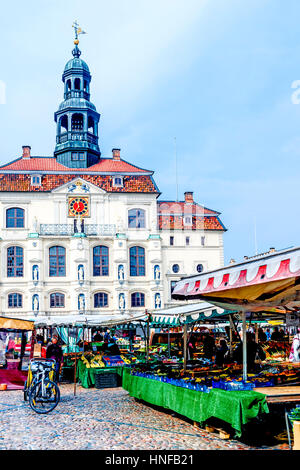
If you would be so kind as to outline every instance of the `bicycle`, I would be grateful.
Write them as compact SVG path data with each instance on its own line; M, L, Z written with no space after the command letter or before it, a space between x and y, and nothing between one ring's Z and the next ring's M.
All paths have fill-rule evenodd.
M55 372L55 361L52 359L35 358L30 360L27 380L24 386L24 400L29 402L30 407L38 414L45 414L51 412L56 407L60 400L60 391L58 385L53 380Z

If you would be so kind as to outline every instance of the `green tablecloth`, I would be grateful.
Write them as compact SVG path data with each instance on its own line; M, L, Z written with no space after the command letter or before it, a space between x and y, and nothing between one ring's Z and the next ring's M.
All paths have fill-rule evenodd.
M95 374L102 373L112 373L114 372L122 376L122 371L123 367L114 367L108 368L110 367L100 368L87 368L83 361L79 360L77 364L76 378L80 380L81 384L84 388L89 388L94 386L95 384Z
M128 391L131 396L145 401L155 405L170 409L199 423L203 423L208 419L214 417L229 423L236 432L236 436L240 437L242 433L242 426L261 413L268 413L269 411L265 395L254 391L226 391L219 389L213 389L208 393L201 392L187 389L151 379L130 375L130 371L124 369L122 385L124 389Z

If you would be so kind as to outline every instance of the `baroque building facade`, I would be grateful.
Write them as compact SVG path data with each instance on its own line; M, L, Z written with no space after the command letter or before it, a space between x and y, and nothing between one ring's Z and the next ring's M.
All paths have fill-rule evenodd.
M35 316L113 314L151 311L177 303L170 296L174 285L181 277L223 266L223 234L226 229L220 219L220 213L206 208L194 201L192 192L186 192L184 201L162 201L152 171L143 169L121 158L120 149L113 148L111 157L103 157L100 152L98 129L100 115L90 100L90 87L91 77L88 65L81 59L77 41L72 52L73 58L67 62L62 77L64 88L64 98L54 116L57 131L54 155L49 157L31 156L31 146L23 146L22 156L0 167L0 249L1 265L0 306L2 315L24 318Z

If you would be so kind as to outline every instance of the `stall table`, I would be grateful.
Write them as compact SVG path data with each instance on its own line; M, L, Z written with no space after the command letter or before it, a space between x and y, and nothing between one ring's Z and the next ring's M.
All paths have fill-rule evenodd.
M264 387L254 388L254 391L258 391L264 394L266 398L267 403L289 403L300 402L300 386L274 386L272 387Z
M154 405L164 407L184 416L196 422L203 423L210 418L217 418L230 424L235 431L237 437L241 437L243 425L262 413L268 413L269 411L265 395L256 391L227 391L219 389L213 389L208 393L191 390L155 380L132 375L129 370L124 369L123 374L123 388L128 391L131 396L145 401Z

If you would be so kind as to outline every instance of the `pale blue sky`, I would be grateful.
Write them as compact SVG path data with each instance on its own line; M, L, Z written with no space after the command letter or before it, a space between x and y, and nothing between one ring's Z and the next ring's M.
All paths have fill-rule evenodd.
M195 200L222 213L222 220L228 229L224 237L226 263L232 257L237 260L255 253L254 225L256 220L257 246L261 253L274 245L277 249L299 245L300 106L292 103L292 83L300 78L300 0L111 0L18 1L1 3L1 59L0 78L6 85L6 104L0 105L1 150L0 155L1 164L20 156L22 145L31 145L33 155L52 155L55 144L55 127L53 115L63 97L61 77L64 65L71 56L73 33L72 24L75 19L89 33L81 37L80 47L92 73L91 98L101 115L100 128L100 145L103 156L110 156L112 147L120 147L123 158L142 167L154 170L157 184L162 193L161 199L176 198L174 136L177 142L179 185L179 200L187 190L194 191Z

